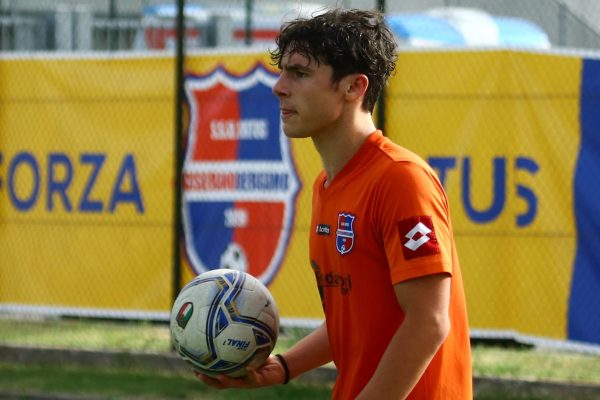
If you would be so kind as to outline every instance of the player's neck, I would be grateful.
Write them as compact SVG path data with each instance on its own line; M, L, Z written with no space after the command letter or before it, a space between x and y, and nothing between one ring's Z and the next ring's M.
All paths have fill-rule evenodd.
M370 114L365 113L352 120L352 123L346 125L342 124L331 130L313 138L313 142L320 156L327 178L325 184L326 188L332 182L335 177L358 151L368 136L376 130Z

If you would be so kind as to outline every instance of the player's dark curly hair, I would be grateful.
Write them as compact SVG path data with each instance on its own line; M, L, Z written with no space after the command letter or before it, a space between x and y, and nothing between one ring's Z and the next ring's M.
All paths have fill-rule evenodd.
M299 18L286 23L281 28L276 40L277 48L269 53L273 64L280 67L283 56L290 53L296 53L313 59L318 63L331 66L333 70L333 83L337 83L345 76L355 73L365 74L370 81L363 102L363 107L371 112L388 79L393 73L397 56L397 47L392 33L385 23L384 16L378 12L359 10L333 9L309 19Z

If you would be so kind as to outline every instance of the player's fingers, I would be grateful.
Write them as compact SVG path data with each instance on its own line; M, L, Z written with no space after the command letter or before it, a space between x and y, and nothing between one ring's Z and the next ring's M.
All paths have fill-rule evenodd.
M256 387L258 383L258 374L255 369L255 368L251 367L247 367L246 370L246 374L244 378L244 380L248 385L252 387Z
M210 382L216 384L220 388L243 388L248 387L248 383L246 381L246 377L231 377L223 374L212 377L204 375L206 379Z
M227 386L225 386L223 384L220 380L201 373L195 370L193 372L200 381L207 385L217 389L223 389Z

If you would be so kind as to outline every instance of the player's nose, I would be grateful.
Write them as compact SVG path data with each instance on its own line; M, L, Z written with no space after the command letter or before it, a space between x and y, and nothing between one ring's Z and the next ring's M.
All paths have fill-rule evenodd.
M272 90L274 94L278 97L284 97L289 95L289 91L286 87L284 79L282 75L281 74L273 86Z

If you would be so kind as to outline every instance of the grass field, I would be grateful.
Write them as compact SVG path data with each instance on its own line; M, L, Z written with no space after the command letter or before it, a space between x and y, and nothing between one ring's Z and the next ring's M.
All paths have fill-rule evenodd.
M239 391L233 390L219 391L208 388L195 379L192 374L172 373L165 371L136 370L115 368L86 368L63 366L59 368L39 365L29 366L9 364L0 364L0 392L22 394L25 399L27 394L40 393L47 395L56 394L65 394L79 398L90 396L111 399L178 399L231 400L326 399L330 397L331 390L329 385L310 385L293 382L288 385L249 391Z
M285 386L253 391L214 391L203 386L189 373L143 369L77 367L45 365L24 365L0 362L0 393L63 393L100 396L104 398L185 399L315 399L326 399L330 397L331 384L298 382ZM169 330L166 324L113 322L67 319L0 319L0 344L26 346L94 350L140 351L158 353L170 352ZM513 378L600 385L600 356L596 356L545 349L496 347L477 345L473 347L474 375L481 377ZM541 397L531 396L520 397L514 393L478 393L477 400L519 399L542 400L559 399L549 394ZM281 334L275 352L282 352L307 332L299 329L286 329Z

